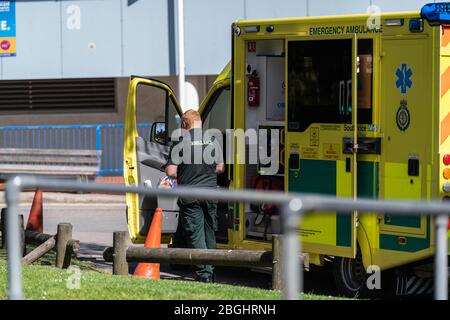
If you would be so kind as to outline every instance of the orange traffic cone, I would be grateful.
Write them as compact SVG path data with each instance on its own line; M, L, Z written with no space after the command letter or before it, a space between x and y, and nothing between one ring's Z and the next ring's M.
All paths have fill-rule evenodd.
M151 226L144 245L145 248L160 248L161 241L162 223L162 208L157 208L154 215ZM136 269L135 268L134 276L147 278L154 279L160 279L160 263L139 263Z
M40 233L43 233L43 195L42 190L38 189L35 193L32 205L28 219L26 230L32 231Z

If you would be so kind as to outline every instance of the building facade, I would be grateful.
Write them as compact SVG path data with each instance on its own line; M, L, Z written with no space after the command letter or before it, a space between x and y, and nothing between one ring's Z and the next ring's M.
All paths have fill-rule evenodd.
M149 76L168 82L177 92L177 0L133 0L45 1L15 0L17 56L0 57L0 126L15 125L92 124L105 123L123 123L129 75ZM196 95L189 106L195 108L206 94L215 77L230 59L231 50L230 35L232 22L238 19L346 14L371 12L375 10L388 11L419 11L422 5L433 0L276 0L184 0L186 67L187 80L192 86ZM138 122L150 122L158 120L164 112L158 108L157 98L150 94L143 99L148 102L138 115Z

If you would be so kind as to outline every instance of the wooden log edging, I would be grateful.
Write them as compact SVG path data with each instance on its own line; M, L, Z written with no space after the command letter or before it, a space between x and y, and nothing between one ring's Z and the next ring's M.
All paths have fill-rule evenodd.
M6 229L7 224L6 219L7 221L7 213L6 208L2 208L1 210L0 223L0 230L2 235L1 248L7 250L7 227ZM25 255L26 253L26 246L24 228L24 219L23 215L19 215L19 219L20 241L20 246L22 249L22 254Z
M52 250L56 252L56 259L55 264L57 268L66 268L70 266L71 259L72 255L78 253L80 249L80 241L72 239L72 225L67 223L59 223L57 229L58 231L56 235L52 235L25 230L25 239L26 243L38 245L39 246L22 259L22 263L29 264L35 262L48 252Z
M52 238L54 237L54 236L47 234L35 232L33 231L25 230L25 235L26 243L29 244L40 245Z
M6 207L1 209L0 224L0 230L2 235L1 248L3 249L7 249L7 230L6 226L7 224L6 219L7 221L7 211ZM24 229L24 219L23 215L19 215L19 219L20 239L20 246L22 249L23 254L27 253L26 252L26 247Z
M128 263L156 263L179 264L191 265L208 264L219 266L248 267L272 267L272 288L275 290L281 290L282 281L281 246L281 236L272 236L273 251L235 250L199 249L181 249L173 248L153 249L135 246L128 246L128 232L115 232L113 242L115 246L107 248L103 254L105 262L113 262L113 275L128 275Z
M133 246L128 248L126 255L128 262L134 262L163 263L180 264L195 265L210 264L218 266L251 267L267 267L272 266L272 252L268 251L233 250L205 249L150 249Z
M72 239L72 225L69 223L62 223L58 224L57 233L56 235L49 235L44 233L40 233L27 230L24 230L24 222L23 215L19 215L19 219L21 234L20 233L21 246L23 249L23 253L22 264L31 264L39 259L47 253L52 250L56 251L56 257L55 266L62 269L67 268L70 266L72 255L78 253L80 249L80 241ZM0 230L2 234L2 240L1 247L7 250L6 235L7 234L6 225L7 213L6 208L2 208L0 219ZM26 254L26 244L33 244L39 246L31 252Z
M55 236L47 234L34 232L32 231L25 230L25 235L26 243L29 244L40 245L44 243L50 239L55 237ZM72 253L78 253L80 248L80 242L81 241L72 239L67 242L67 246L71 249Z
M69 249L68 243L72 238L72 225L68 223L60 223L57 228L56 243L56 258L55 265L57 268L64 269L70 267L71 257L70 247Z
M128 275L128 266L127 259L126 254L127 256L128 240L128 232L114 232L113 237L113 248L110 262L113 262L113 275Z
M218 266L251 267L268 267L273 265L273 256L271 251L230 250L208 249L183 249L171 248L153 249L134 246L130 246L126 251L126 262L139 263L158 263L181 264L189 265L206 264L210 264ZM118 257L113 248L108 248L104 251L103 256L106 262L114 262L114 257Z
M6 232L6 217L7 213L6 208L2 208L1 210L0 223L0 230L2 234L1 244L1 248L4 249L6 249L6 241L7 237Z
M281 236L277 235L273 235L272 238L273 261L272 272L272 289L274 290L281 291L282 289L282 273L283 269L282 262L282 240Z
M55 237L50 237L50 238L24 257L22 259L22 264L27 265L31 264L39 259L47 253L55 248L56 244L56 242Z

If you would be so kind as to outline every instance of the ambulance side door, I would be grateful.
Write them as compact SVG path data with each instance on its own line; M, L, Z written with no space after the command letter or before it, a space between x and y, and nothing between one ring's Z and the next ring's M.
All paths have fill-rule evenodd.
M382 129L384 136L382 148L380 186L380 198L395 200L401 199L408 200L420 200L430 199L432 182L432 152L433 148L432 119L432 71L431 40L426 35L382 39L381 79L382 87L381 91ZM380 224L379 247L388 257L380 258L380 263L391 265L400 263L411 259L411 255L430 248L430 218L426 216L397 216L386 213L380 216Z
M134 77L130 80L126 112L124 143L124 177L126 185L137 186L145 186L151 188L156 188L161 178L165 177L164 168L168 157L172 132L180 127L181 115L181 109L170 86L157 80ZM178 208L175 200L162 199L132 194L126 194L127 208L127 219L130 236L135 243L140 243L144 241L152 219L155 209L160 206L163 210L163 233L172 233L176 231L178 216Z
M287 191L327 195L350 198L355 196L356 158L354 151L354 143L357 132L357 118L354 102L353 85L357 76L356 55L356 39L348 37L308 37L287 41L287 122L286 135ZM353 258L356 253L356 212L322 212L318 214L310 214L302 223L300 232L304 251Z

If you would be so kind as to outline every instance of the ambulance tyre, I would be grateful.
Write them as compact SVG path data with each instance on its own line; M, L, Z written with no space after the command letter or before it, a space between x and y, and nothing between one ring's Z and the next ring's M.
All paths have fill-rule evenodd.
M355 259L348 258L336 257L333 263L333 274L337 288L340 294L350 297L366 297L368 293L366 288L367 274L363 264L361 255L359 251Z

